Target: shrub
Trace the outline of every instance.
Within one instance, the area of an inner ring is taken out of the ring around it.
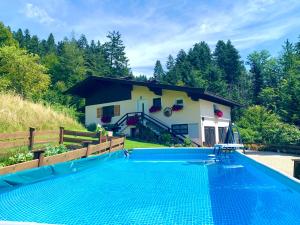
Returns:
[[[160,140],[161,144],[167,145],[171,145],[172,141],[172,137],[171,134],[167,133],[163,133],[160,137]]]
[[[96,132],[97,126],[97,124],[95,123],[93,123],[86,126],[86,127],[88,131],[92,132]]]
[[[245,110],[241,119],[237,122],[243,141],[247,143],[252,143],[275,144],[295,144],[300,143],[300,133],[299,129],[295,126],[287,124],[281,121],[279,117],[275,114],[268,110],[262,106],[252,106]]]
[[[187,137],[187,138],[184,139],[184,141],[183,146],[186,147],[192,147],[193,146],[192,143],[191,139]]]

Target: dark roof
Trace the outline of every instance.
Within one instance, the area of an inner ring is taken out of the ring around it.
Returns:
[[[196,88],[183,86],[179,86],[163,84],[151,81],[145,82],[128,79],[104,77],[93,76],[89,76],[89,77],[82,81],[78,83],[66,91],[65,93],[68,94],[76,95],[83,98],[87,98],[92,95],[95,91],[99,90],[99,86],[102,86],[109,83],[111,84],[113,83],[121,85],[125,85],[132,86],[134,85],[139,86],[143,86],[147,87],[152,91],[159,95],[163,89],[168,90],[172,90],[185,92],[194,100],[202,99],[222,104],[229,106],[243,106],[236,102],[222,97],[206,91],[201,88]]]

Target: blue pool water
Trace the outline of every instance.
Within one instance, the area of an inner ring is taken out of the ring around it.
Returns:
[[[214,157],[211,150],[195,149],[158,149],[153,150],[134,150],[129,159],[125,159],[122,154],[112,158],[108,156],[100,158],[98,162],[87,168],[74,173],[74,167],[71,173],[49,176],[48,179],[7,190],[0,191],[0,221],[26,221],[56,224],[217,224],[231,224],[235,225],[250,224],[300,224],[300,187],[281,176],[264,168],[236,153],[230,154],[220,160]]]

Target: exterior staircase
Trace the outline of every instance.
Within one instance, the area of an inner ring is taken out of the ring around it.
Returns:
[[[149,128],[155,133],[159,135],[160,134],[164,132],[165,132],[169,133],[172,137],[176,138],[180,141],[179,142],[183,143],[186,137],[184,135],[178,134],[172,131],[172,130],[169,126],[158,120],[148,115],[143,112],[132,112],[126,114],[119,119],[112,127],[111,130],[117,133],[120,133],[125,130],[128,126],[133,125],[138,125],[136,124],[131,124],[130,121],[140,123],[144,126]],[[198,147],[202,146],[199,143],[192,141],[193,145],[194,145]]]

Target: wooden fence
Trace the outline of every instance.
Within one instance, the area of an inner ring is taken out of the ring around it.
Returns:
[[[110,138],[102,135],[96,132],[84,132],[78,131],[66,130],[62,127],[58,130],[45,130],[41,131],[34,128],[29,128],[28,132],[24,132],[6,133],[0,134],[0,152],[2,148],[3,149],[13,148],[20,147],[25,147],[27,146],[29,150],[33,150],[41,147],[42,145],[51,143],[60,144],[68,143],[69,144],[80,144],[84,145],[91,144],[98,144],[106,141]]]
[[[91,155],[95,155],[103,154],[109,152],[113,152],[124,148],[125,137],[121,137],[117,138],[116,137],[98,144],[92,145],[94,144],[89,144],[85,147],[52,156],[44,157],[44,150],[35,150],[35,159],[29,161],[8,166],[0,168],[0,175],[11,173],[23,170],[30,169],[46,165],[49,165],[64,162],[87,157]]]

